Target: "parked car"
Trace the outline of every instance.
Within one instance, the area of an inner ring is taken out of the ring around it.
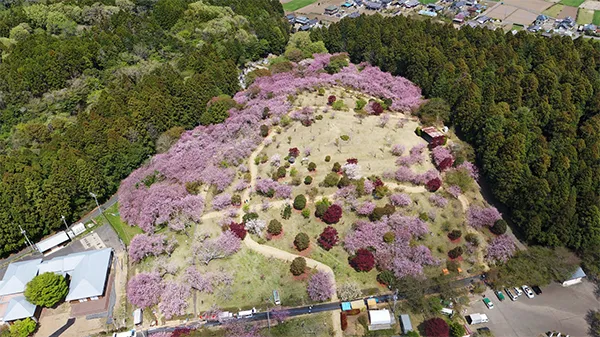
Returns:
[[[505,299],[504,295],[503,295],[502,291],[496,291],[495,293],[497,297],[500,301],[504,301]]]
[[[516,296],[521,296],[523,295],[523,291],[519,288],[518,287],[514,287],[515,293],[516,291]]]
[[[510,288],[505,288],[504,290],[508,296],[512,301],[514,301],[518,299],[518,296],[513,293],[514,292],[509,289]]]
[[[532,290],[534,291],[536,295],[541,295],[542,293],[542,291],[540,287],[538,286],[532,286]]]
[[[483,299],[484,304],[489,308],[487,309],[493,309],[494,307],[494,306],[491,300],[487,297]]]
[[[488,327],[481,327],[483,328],[478,328],[477,331],[478,332],[481,334],[490,334],[491,331],[490,330]]]
[[[523,291],[528,298],[534,298],[534,293],[527,285],[523,285],[522,288]]]

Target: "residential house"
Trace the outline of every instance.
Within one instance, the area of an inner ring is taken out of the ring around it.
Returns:
[[[549,18],[545,15],[542,14],[538,15],[534,23],[536,24],[534,25],[543,25]]]
[[[366,2],[366,9],[371,10],[380,10],[382,8],[382,4],[381,3],[371,2]]]
[[[409,0],[403,5],[407,8],[413,8],[419,5],[421,5],[420,4],[419,0]]]
[[[35,319],[39,312],[34,304],[27,301],[24,296],[26,284],[34,278],[38,273],[38,267],[43,259],[33,259],[33,260],[11,263],[8,267],[3,278],[0,282],[0,322],[8,322],[20,319],[31,317]]]
[[[491,20],[491,18],[487,16],[484,15],[479,17],[474,21],[476,21],[480,24],[482,25],[486,23]]]
[[[295,23],[297,24],[304,25],[308,24],[309,20],[307,17],[303,16],[299,16],[295,18]]]
[[[293,14],[289,14],[285,16],[287,17],[286,18],[290,24],[294,24],[296,19],[295,15]]]
[[[339,7],[334,5],[332,5],[325,8],[325,14],[328,15],[334,15],[339,12]]]
[[[356,12],[353,12],[348,15],[349,18],[357,18],[361,15],[360,14],[357,10]]]
[[[430,10],[435,12],[439,12],[443,10],[444,8],[443,6],[435,4],[430,4],[426,7]]]

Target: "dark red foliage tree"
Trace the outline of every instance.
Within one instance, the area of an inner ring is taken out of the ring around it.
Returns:
[[[332,95],[328,97],[328,105],[332,105],[337,99],[336,96]]]
[[[372,104],[373,114],[376,115],[380,115],[382,114],[384,110],[380,103],[376,102],[373,102]]]
[[[442,185],[442,181],[438,178],[434,178],[426,183],[426,189],[431,192],[434,192],[438,190],[441,186]]]
[[[424,322],[425,335],[429,337],[449,337],[449,327],[445,320],[441,318],[435,317],[437,318],[432,318]]]
[[[335,204],[330,206],[329,207],[325,213],[322,218],[323,221],[328,224],[332,224],[336,223],[341,219],[342,213],[342,208],[338,205]]]
[[[244,239],[247,233],[247,232],[244,225],[233,222],[229,225],[229,229],[238,237],[242,240]]]
[[[439,164],[438,169],[441,171],[443,171],[451,167],[452,167],[454,161],[453,158],[449,157],[447,158],[446,158]]]
[[[345,161],[349,164],[357,164],[358,162],[359,161],[355,158],[349,158]]]
[[[298,148],[290,148],[289,151],[289,156],[294,157],[298,157],[300,154],[300,152]]]
[[[367,272],[371,270],[375,265],[375,259],[373,254],[367,249],[362,248],[357,250],[355,256],[350,259],[350,265],[357,271],[363,271]]]
[[[338,243],[339,239],[338,237],[338,233],[336,229],[330,226],[327,226],[320,235],[319,239],[318,240],[319,245],[324,249],[328,251],[329,250]]]
[[[373,181],[374,186],[375,190],[377,187],[381,187],[385,185],[384,184],[382,180],[378,177]]]
[[[340,312],[341,328],[344,332],[346,330],[348,325],[347,314],[344,312]]]

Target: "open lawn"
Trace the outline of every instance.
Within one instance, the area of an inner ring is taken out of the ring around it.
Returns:
[[[586,0],[561,0],[560,3],[566,6],[578,7]]]
[[[307,6],[317,1],[315,0],[293,0],[282,4],[284,11],[295,11],[299,9]]]
[[[283,323],[273,326],[270,330],[264,329],[260,332],[267,337],[279,337],[302,336],[329,337],[327,336],[333,336],[331,318],[331,314],[327,312],[314,314],[297,317],[289,319]]]
[[[597,9],[594,13],[592,23],[596,25],[600,25],[600,11],[598,10]]]
[[[592,23],[594,15],[594,11],[588,9],[580,8],[578,9],[577,22],[579,24],[588,24]]]
[[[556,17],[560,14],[564,7],[564,5],[560,4],[555,4],[546,10],[542,12],[544,14],[550,17]]]
[[[101,224],[106,223],[107,218],[115,231],[121,240],[127,245],[136,234],[144,233],[139,227],[135,226],[130,226],[122,221],[119,215],[118,203],[114,203],[116,204],[103,211],[106,218],[101,215],[93,220]]]
[[[421,3],[426,5],[428,4],[435,3],[438,1],[436,0],[419,0],[420,2]]]

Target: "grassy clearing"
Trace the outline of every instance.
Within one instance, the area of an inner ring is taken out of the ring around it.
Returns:
[[[307,6],[317,1],[315,0],[292,0],[292,1],[282,4],[284,11],[295,11],[299,9]]]
[[[545,16],[546,15],[550,17],[557,17],[563,9],[564,7],[564,5],[560,4],[556,4],[554,5],[542,12]]]
[[[144,233],[139,227],[135,226],[130,226],[122,221],[120,217],[119,212],[118,203],[116,203],[104,211],[105,218],[101,215],[95,219],[96,222],[102,224],[106,223],[106,218],[108,218],[110,224],[124,243],[128,245],[132,238],[137,234]]]
[[[588,9],[580,8],[579,10],[578,8],[577,23],[580,24],[588,24],[592,23],[594,15],[594,11]]]
[[[594,11],[592,23],[596,25],[600,25],[600,11],[596,10],[597,11]]]
[[[578,7],[586,0],[561,0],[560,3],[566,6]]]
[[[421,4],[425,4],[425,5],[433,3],[435,3],[438,1],[436,0],[419,0]]]
[[[269,330],[265,328],[261,332],[262,335],[269,337],[309,336],[324,337],[333,336],[331,317],[330,312],[324,312],[290,319],[281,324],[274,326]]]

